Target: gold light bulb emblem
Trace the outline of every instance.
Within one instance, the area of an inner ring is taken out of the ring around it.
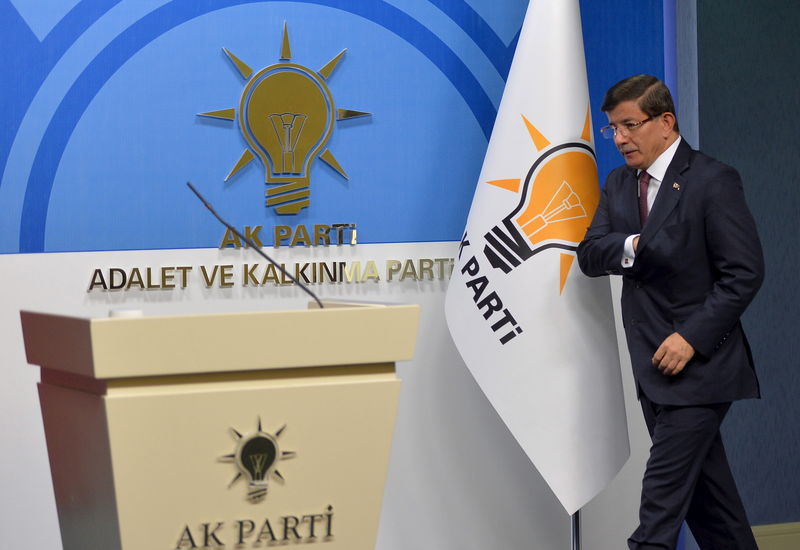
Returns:
[[[323,148],[331,136],[334,120],[333,100],[327,86],[317,74],[299,65],[287,63],[282,63],[265,68],[251,78],[241,97],[238,120],[242,132],[251,150],[259,156],[265,166],[265,183],[280,185],[268,189],[267,205],[278,205],[277,212],[295,214],[309,204],[310,163]],[[289,198],[302,199],[287,202]],[[288,196],[279,191],[289,192]]]
[[[297,173],[297,166],[295,154],[299,140],[307,115],[295,113],[283,113],[281,114],[270,114],[269,117],[278,140],[280,144],[280,150],[281,156],[279,169],[275,172],[286,174],[292,174]],[[306,158],[306,148],[302,147],[298,153],[304,158]],[[270,174],[268,171],[266,180],[270,182]]]
[[[274,207],[278,214],[296,214],[310,205],[310,171],[313,160],[318,156],[345,179],[347,174],[326,145],[332,134],[334,121],[370,115],[365,112],[335,108],[333,98],[326,81],[344,56],[344,49],[317,72],[291,61],[291,50],[286,23],[284,24],[280,63],[269,66],[253,74],[253,70],[228,50],[223,50],[247,83],[240,98],[238,114],[232,109],[200,113],[199,116],[236,120],[248,147],[225,179],[226,182],[257,156],[265,168],[266,204]]]

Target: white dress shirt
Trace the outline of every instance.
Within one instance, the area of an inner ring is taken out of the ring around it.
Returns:
[[[665,176],[666,171],[676,152],[682,138],[679,136],[646,170],[651,177],[648,185],[647,196],[647,205],[648,215],[651,210],[661,184]],[[624,244],[624,249],[621,263],[623,268],[629,268],[633,266],[635,261],[635,253],[633,249],[633,240],[640,234],[634,234],[627,237]],[[637,170],[637,177],[641,174],[641,170]]]

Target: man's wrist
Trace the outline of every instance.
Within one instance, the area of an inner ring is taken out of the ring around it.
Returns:
[[[633,266],[635,259],[634,240],[638,238],[640,234],[634,234],[628,236],[624,242],[623,253],[621,264],[623,268],[629,268]]]

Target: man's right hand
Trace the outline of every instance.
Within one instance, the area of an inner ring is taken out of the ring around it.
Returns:
[[[637,251],[639,239],[640,237],[637,235],[632,241],[632,246],[635,253]]]

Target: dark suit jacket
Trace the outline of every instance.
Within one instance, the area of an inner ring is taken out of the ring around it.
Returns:
[[[580,267],[587,276],[623,275],[622,317],[638,391],[643,391],[651,401],[666,405],[693,405],[724,402],[759,396],[759,388],[749,347],[739,319],[763,281],[763,256],[754,221],[745,202],[740,178],[735,169],[693,150],[682,140],[663,180],[645,226],[641,227],[638,211],[636,170],[623,166],[612,171],[607,180],[594,219],[577,251]],[[682,372],[674,376],[663,375],[650,361],[661,342],[672,332],[678,332],[695,348],[695,355]],[[641,233],[633,267],[621,268],[625,238]]]

